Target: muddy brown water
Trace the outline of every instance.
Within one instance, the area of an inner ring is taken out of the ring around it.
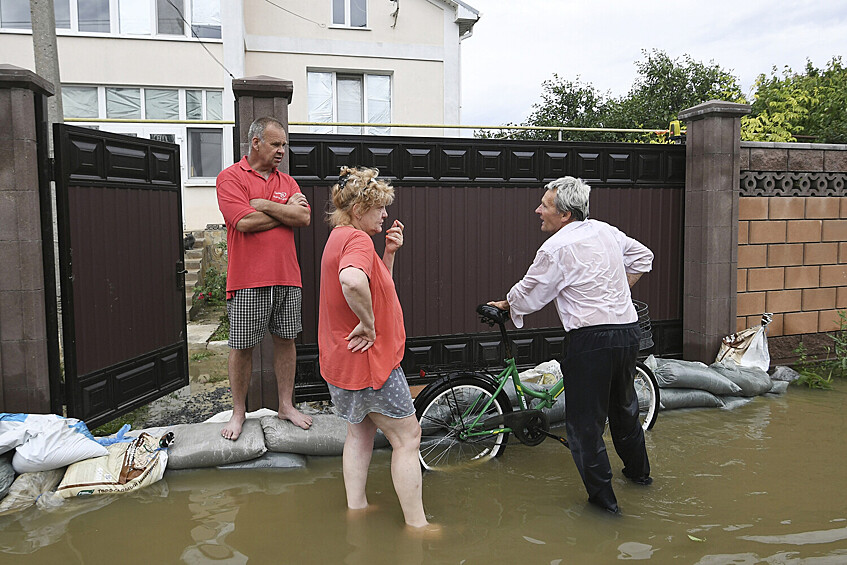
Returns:
[[[569,452],[552,440],[533,448],[511,443],[501,459],[458,472],[424,474],[424,499],[430,518],[445,527],[442,539],[420,539],[406,532],[390,480],[390,451],[375,452],[367,491],[375,510],[362,518],[347,519],[340,457],[309,458],[307,469],[279,471],[207,470],[168,472],[163,480],[146,490],[121,496],[72,500],[49,512],[35,508],[0,518],[0,563],[316,563],[375,564],[607,563],[617,560],[645,560],[657,563],[740,564],[766,563],[847,564],[847,383],[839,382],[834,391],[818,392],[791,387],[783,397],[761,397],[732,410],[680,410],[662,413],[647,439],[655,483],[649,487],[639,487],[620,479],[620,462],[612,455],[616,490],[624,515],[618,518],[590,509]]]

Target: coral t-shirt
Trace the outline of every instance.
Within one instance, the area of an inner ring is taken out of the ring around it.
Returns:
[[[340,226],[333,229],[324,248],[321,264],[321,273],[318,335],[320,370],[325,381],[345,390],[378,389],[386,382],[392,370],[399,366],[404,354],[406,336],[402,311],[391,274],[375,250],[373,240],[364,232],[350,226]],[[376,338],[374,344],[364,352],[351,352],[347,347],[349,342],[345,339],[360,321],[348,304],[343,294],[339,277],[340,272],[347,267],[359,268],[368,276],[373,308]]]
[[[283,225],[264,231],[247,233],[238,231],[235,227],[243,217],[256,211],[249,203],[251,199],[261,198],[284,204],[293,194],[301,192],[299,186],[293,178],[273,168],[267,180],[250,167],[245,156],[241,160],[220,173],[217,178],[217,194],[219,206],[226,222],[228,259],[227,280],[227,294],[239,289],[280,285],[302,287],[301,274],[296,253],[293,227]]]

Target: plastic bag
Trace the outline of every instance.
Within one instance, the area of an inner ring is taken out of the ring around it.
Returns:
[[[151,484],[161,479],[167,466],[168,456],[167,451],[160,447],[162,441],[143,432],[139,437],[129,443],[124,442],[111,444],[107,449],[109,455],[75,463],[69,467],[56,491],[58,495],[67,498],[97,494],[128,492]]]
[[[766,328],[772,319],[772,314],[764,313],[761,324],[723,338],[716,360],[717,363],[729,360],[742,367],[752,367],[767,371],[770,365],[770,359],[767,342]]]
[[[53,414],[16,414],[2,413],[0,417],[0,453],[16,447],[12,463],[16,473],[35,472],[61,468],[78,461],[107,454],[106,449],[95,441],[84,422],[73,418],[66,418]]]

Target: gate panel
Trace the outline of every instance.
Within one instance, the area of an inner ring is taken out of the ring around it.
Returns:
[[[178,145],[56,124],[54,137],[57,168],[57,197],[65,361],[65,389],[68,414],[96,426],[188,384],[188,377],[179,155]]]
[[[311,203],[314,215],[311,227],[295,230],[303,282],[303,332],[298,342],[297,399],[319,398],[326,393],[317,362],[317,319],[320,259],[329,230],[322,216],[341,165],[378,167],[397,189],[386,226],[398,217],[406,226],[405,244],[396,261],[394,278],[403,308],[407,334],[406,354],[402,365],[411,383],[423,365],[501,364],[503,351],[499,334],[480,324],[474,310],[479,302],[503,298],[511,286],[523,276],[544,239],[535,210],[540,201],[544,184],[566,174],[581,177],[592,185],[590,217],[611,223],[646,244],[655,254],[653,271],[634,287],[633,297],[649,304],[657,354],[673,356],[682,352],[682,249],[685,146],[625,143],[562,143],[476,139],[290,134],[290,171]],[[525,329],[511,332],[519,366],[531,366],[561,355],[564,333],[554,307],[550,305],[525,319]],[[381,253],[385,238],[375,237],[376,250]]]

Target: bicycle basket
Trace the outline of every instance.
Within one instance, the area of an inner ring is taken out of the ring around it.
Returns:
[[[653,347],[654,345],[652,330],[649,314],[649,309],[646,303],[633,299],[632,301],[638,316],[638,323],[641,330],[641,336],[639,350],[644,351]]]

